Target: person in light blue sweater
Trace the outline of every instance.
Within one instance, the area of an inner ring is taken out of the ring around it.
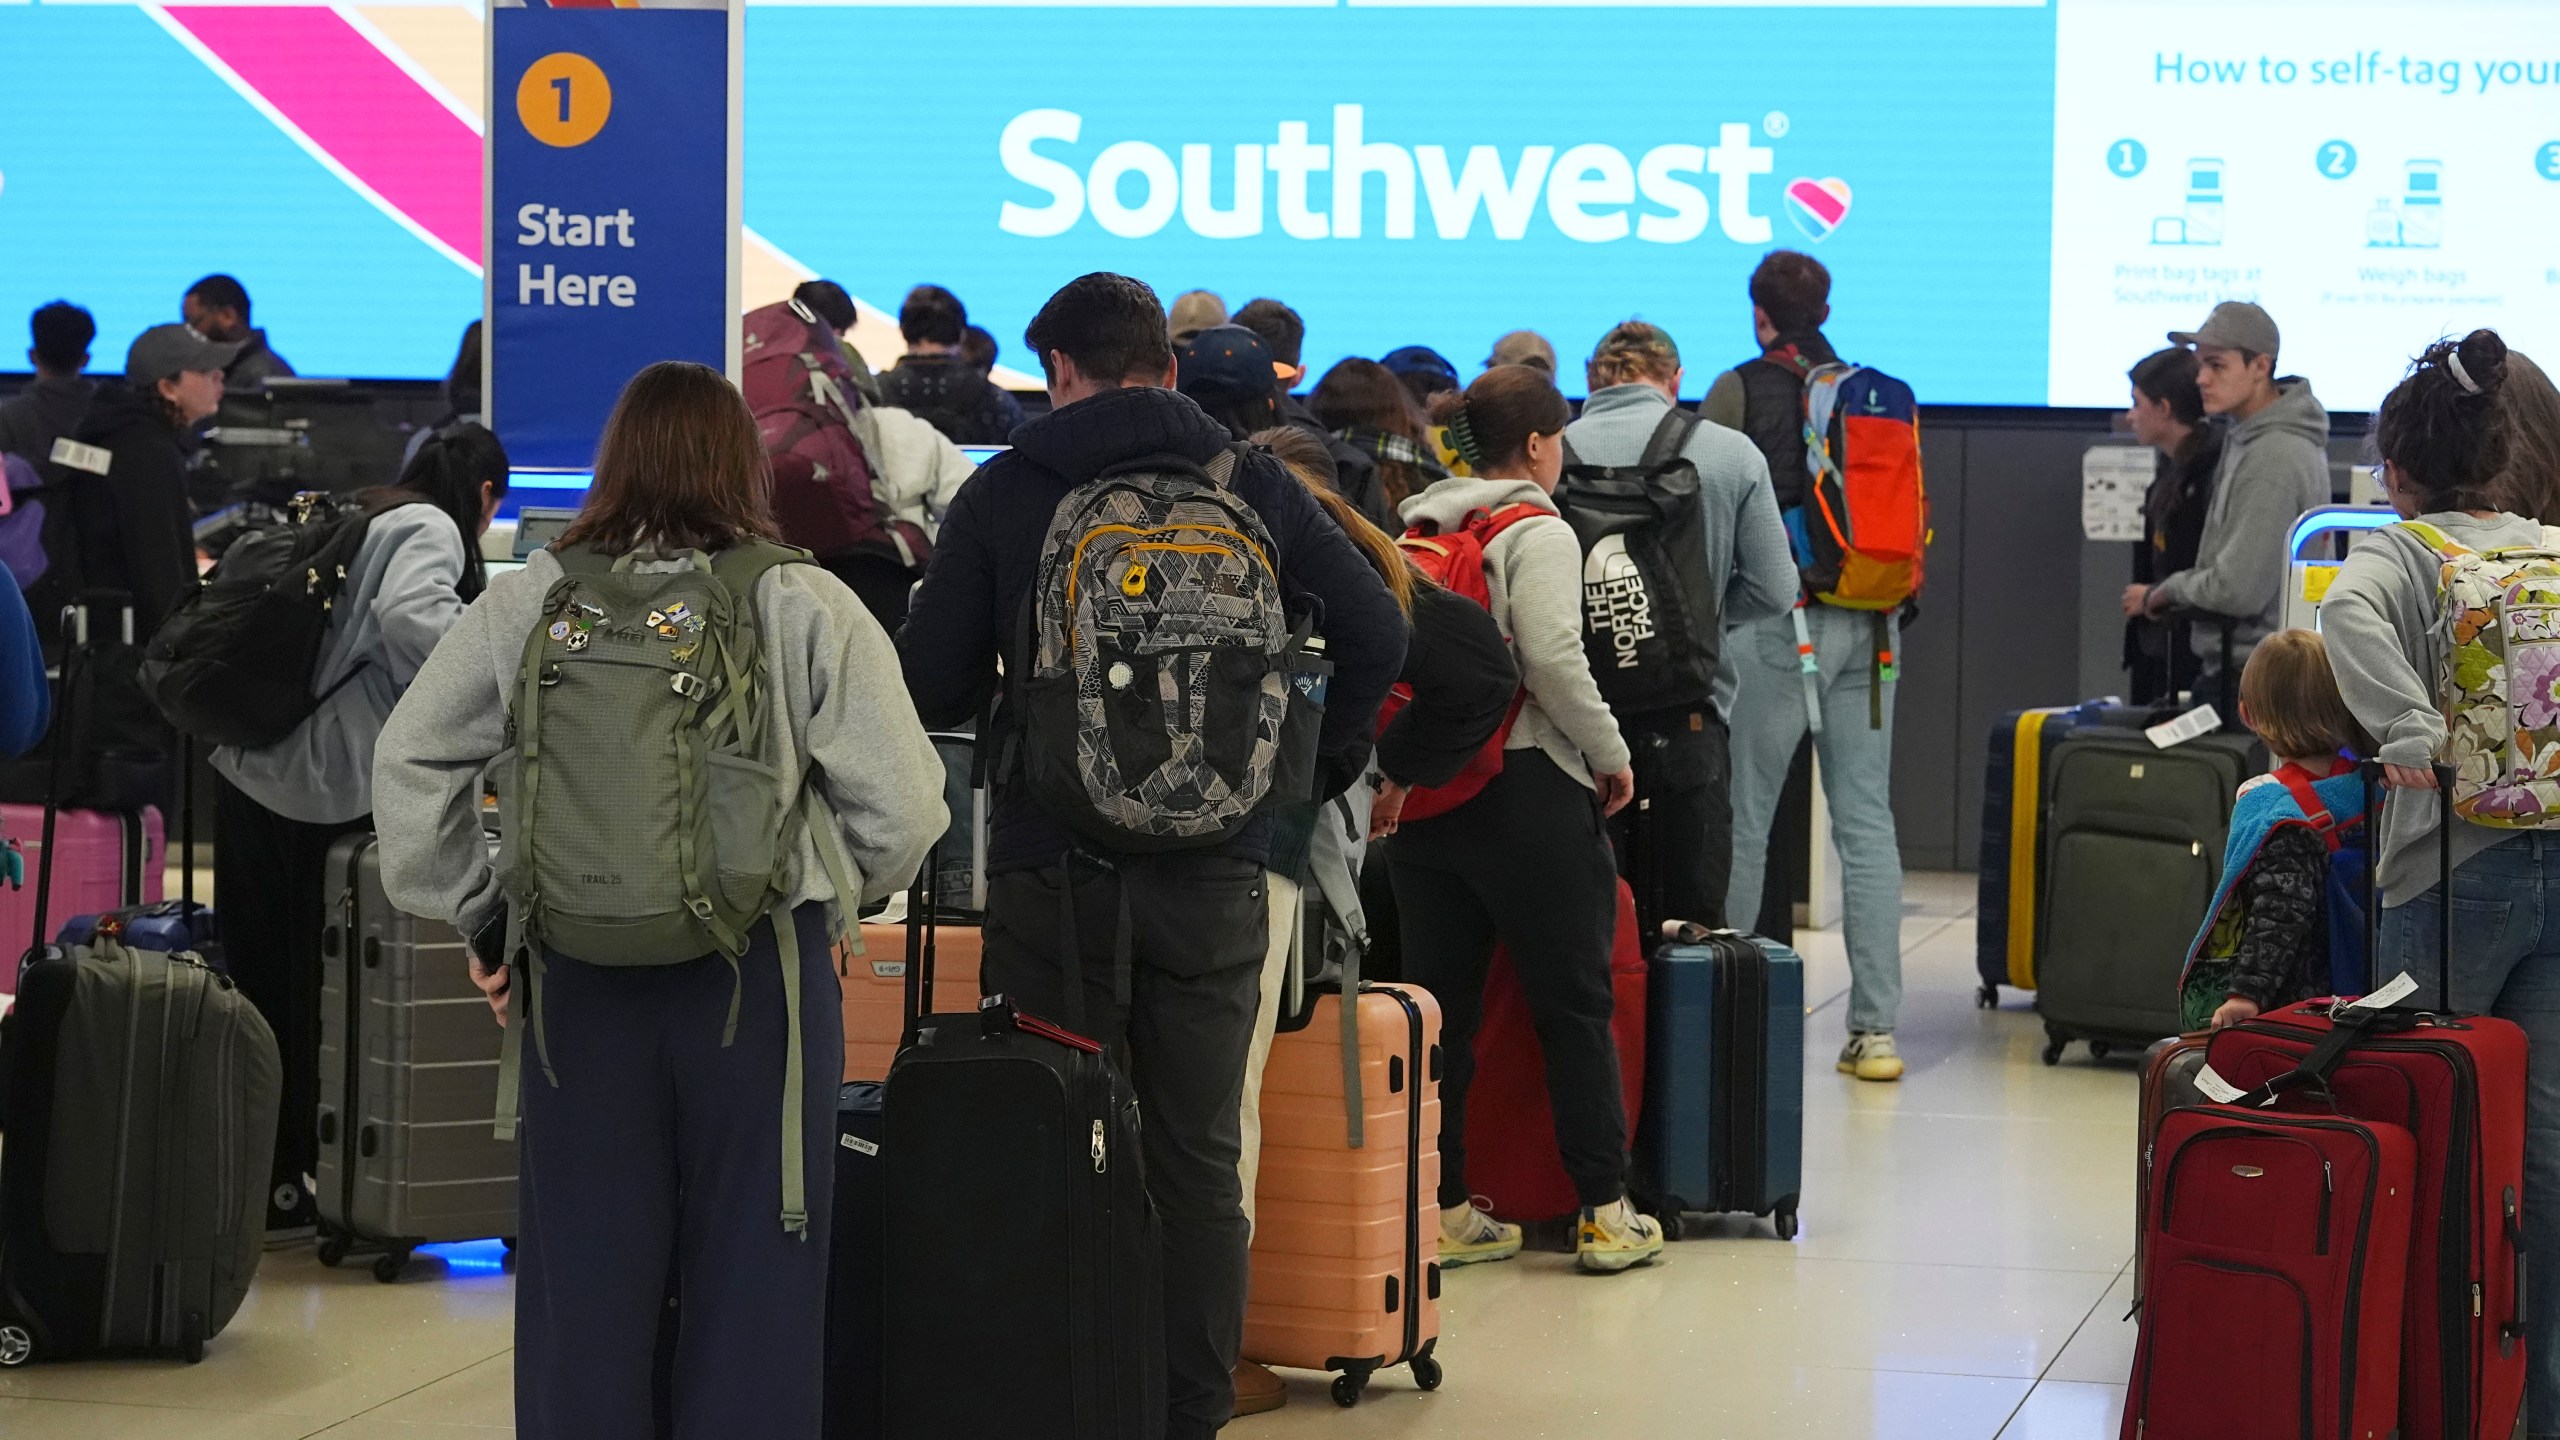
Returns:
[[[50,696],[46,671],[34,623],[16,579],[5,566],[0,566],[0,759],[18,756],[33,748],[44,736],[50,717]]]
[[[1733,857],[1728,727],[1737,680],[1732,664],[1721,661],[1705,702],[1616,717],[1634,756],[1638,792],[1647,802],[1648,834],[1630,838],[1628,822],[1612,827],[1623,867],[1635,860],[1648,873],[1636,878],[1639,906],[1665,912],[1648,918],[1690,920],[1719,928],[1728,922],[1725,903]],[[1719,632],[1788,612],[1800,583],[1763,455],[1737,430],[1699,418],[1692,420],[1678,454],[1695,469],[1700,487],[1705,592],[1717,597]],[[1666,331],[1638,319],[1614,326],[1587,361],[1588,400],[1564,436],[1576,464],[1629,467],[1641,462],[1659,429],[1680,413],[1677,399],[1684,372],[1676,344]],[[1585,593],[1601,581],[1586,561]]]
[[[372,774],[376,742],[395,705],[434,648],[486,584],[478,543],[508,485],[508,459],[494,434],[467,422],[435,432],[403,469],[398,487],[361,494],[372,517],[336,604],[311,682],[320,706],[281,741],[254,749],[216,747],[209,756],[217,781],[215,841],[221,862],[219,903],[226,951],[234,979],[278,1035],[285,1073],[268,1222],[271,1230],[295,1231],[316,1221],[303,1177],[316,1169],[319,962],[326,907],[323,872],[327,854],[340,836],[372,828]]]

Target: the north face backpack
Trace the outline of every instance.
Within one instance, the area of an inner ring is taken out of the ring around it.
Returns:
[[[1120,852],[1201,849],[1225,841],[1271,802],[1306,798],[1311,783],[1316,724],[1330,665],[1309,647],[1310,621],[1293,628],[1285,609],[1272,539],[1259,516],[1228,487],[1246,450],[1232,446],[1202,467],[1169,455],[1114,466],[1069,492],[1055,508],[1026,615],[1021,664],[1021,773],[1046,813],[1076,833]]]
[[[2389,527],[2422,543],[2440,566],[2441,633],[2449,644],[2434,689],[2448,732],[2442,759],[2454,767],[2453,810],[2466,821],[2495,828],[2536,829],[2560,827],[2560,529],[2544,527],[2541,546],[2472,551],[2433,526],[2411,520]]]
[[[1708,570],[1700,476],[1682,452],[1703,417],[1674,405],[1660,422],[1635,465],[1606,466],[1583,463],[1566,441],[1564,472],[1553,498],[1583,547],[1584,632],[1589,665],[1604,698],[1620,716],[1705,704],[1712,698],[1721,642],[1720,601]]]
[[[1804,383],[1804,416],[1807,476],[1804,502],[1789,518],[1806,585],[1813,598],[1842,608],[1893,611],[1921,592],[1929,526],[1914,394],[1906,383],[1867,367],[1835,363],[1814,367]]]
[[[809,559],[802,551],[759,541],[721,552],[609,557],[582,546],[554,552],[564,573],[550,588],[526,641],[508,724],[509,747],[490,766],[500,806],[500,874],[511,926],[506,950],[530,985],[512,991],[542,1049],[541,978],[545,947],[593,965],[626,967],[676,965],[716,951],[736,965],[757,922],[772,913],[789,1021],[782,1103],[783,1225],[804,1230],[798,940],[791,914],[775,910],[792,885],[802,833],[808,833],[837,888],[839,941],[845,917],[862,895],[831,813],[813,787],[776,774],[763,760],[779,694],[767,684],[753,589],[770,569]],[[510,1023],[503,1049],[499,1135],[512,1135],[522,1023]],[[740,992],[733,992],[723,1043],[734,1037]]]
[[[889,558],[919,571],[929,556],[930,543],[920,527],[890,515],[875,493],[876,465],[853,426],[861,402],[852,367],[832,330],[801,302],[794,300],[761,307],[744,317],[742,387],[774,471],[773,510],[784,540],[826,560],[862,553]]]
[[[1428,580],[1489,610],[1492,602],[1484,554],[1496,537],[1515,524],[1549,513],[1526,503],[1513,503],[1490,510],[1470,511],[1458,529],[1444,533],[1425,525],[1416,525],[1397,541],[1409,560]],[[1526,700],[1526,689],[1517,690],[1499,727],[1472,759],[1444,786],[1413,788],[1400,814],[1406,819],[1421,819],[1445,813],[1473,799],[1503,768],[1503,750]],[[1390,722],[1413,698],[1409,685],[1395,685],[1378,712],[1377,730],[1382,736]]]
[[[283,523],[250,532],[232,543],[206,580],[183,597],[146,644],[141,670],[142,687],[175,728],[212,744],[257,748],[283,740],[328,698],[312,685],[341,593],[375,514],[425,500],[413,497],[377,507],[338,506],[320,494],[298,495]]]

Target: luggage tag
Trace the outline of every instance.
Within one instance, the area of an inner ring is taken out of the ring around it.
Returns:
[[[2245,1093],[2222,1077],[2208,1063],[2200,1066],[2194,1077],[2194,1084],[2199,1092],[2214,1102],[2228,1104],[2238,1100]]]
[[[2361,1009],[2379,1010],[2388,1009],[2416,992],[2418,985],[2408,973],[2403,971],[2390,982],[2371,994],[2353,1001],[2331,1007],[2333,1018]]]
[[[2213,733],[2221,727],[2221,718],[2212,703],[2202,703],[2169,721],[2146,728],[2144,734],[2157,748],[2166,749]]]

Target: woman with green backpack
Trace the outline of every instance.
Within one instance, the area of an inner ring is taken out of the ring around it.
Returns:
[[[944,768],[913,712],[888,637],[843,583],[771,539],[770,472],[744,399],[715,370],[667,361],[633,378],[606,425],[585,507],[560,540],[490,586],[428,662],[382,736],[374,777],[385,887],[395,904],[473,934],[472,973],[508,1028],[499,1100],[502,1135],[522,1112],[516,1359],[517,1434],[542,1440],[730,1433],[812,1440],[819,1434],[832,1146],[841,1034],[835,947],[856,906],[902,888],[945,825]],[[655,1344],[669,1291],[682,1295],[669,1417],[654,1412]],[[493,862],[481,832],[483,782],[497,793],[501,851]]]
[[[2524,1249],[2537,1277],[2560,1261],[2560,906],[2560,702],[2560,649],[2551,623],[2560,607],[2535,601],[2560,586],[2560,532],[2508,510],[2503,476],[2519,440],[2503,395],[2510,359],[2500,335],[2484,329],[2430,346],[2378,409],[2373,436],[2386,491],[2403,520],[2352,551],[2321,604],[2321,624],[2340,692],[2359,723],[2376,737],[2391,789],[2435,792],[2439,761],[2453,768],[2452,835],[2439,838],[2437,796],[2405,796],[2383,807],[2373,854],[2385,905],[2373,974],[2383,980],[2403,971],[2421,982],[2414,1003],[2500,1017],[2521,1025],[2529,1041]],[[2527,1434],[2560,1436],[2560,1286],[2535,1284],[2527,1320]],[[2435,995],[2444,907],[2451,903],[2451,999]],[[2438,865],[2450,866],[2450,885],[2438,884]]]

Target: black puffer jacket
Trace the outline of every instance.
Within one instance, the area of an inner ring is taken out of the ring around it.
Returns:
[[[192,512],[187,491],[185,462],[177,431],[170,426],[156,397],[119,380],[102,383],[71,438],[108,450],[112,457],[106,475],[57,469],[72,480],[83,575],[87,587],[128,591],[134,599],[137,638],[148,636],[197,580]]]
[[[1023,422],[1023,411],[1012,395],[956,356],[909,354],[877,378],[882,400],[887,406],[904,409],[927,420],[956,444],[993,445],[1007,443],[1013,430]]]
[[[975,718],[997,687],[997,656],[1017,640],[1026,596],[1034,585],[1055,508],[1072,489],[1114,463],[1171,453],[1203,464],[1232,442],[1225,429],[1187,398],[1159,387],[1138,387],[1105,392],[1026,423],[1014,433],[1014,448],[992,459],[964,484],[951,504],[898,644],[911,697],[927,725],[949,726]],[[1262,453],[1241,466],[1231,487],[1259,515],[1273,538],[1282,585],[1293,611],[1306,607],[1316,613],[1335,666],[1318,748],[1327,770],[1337,777],[1354,776],[1367,757],[1375,711],[1402,667],[1408,635],[1401,614],[1370,563],[1276,459]],[[988,827],[991,871],[1053,864],[1067,849],[1066,833],[1027,797],[1000,794]],[[1268,861],[1269,823],[1257,819],[1224,848],[1224,853]]]
[[[1279,401],[1283,422],[1307,431],[1323,441],[1336,466],[1335,490],[1373,523],[1391,535],[1401,532],[1401,522],[1386,499],[1374,456],[1333,433],[1294,395],[1283,395]]]
[[[1381,733],[1376,749],[1376,767],[1389,779],[1406,786],[1435,786],[1448,784],[1499,728],[1521,683],[1518,670],[1498,624],[1484,607],[1446,590],[1424,584],[1413,595],[1412,633],[1399,683],[1409,687],[1413,697]]]

